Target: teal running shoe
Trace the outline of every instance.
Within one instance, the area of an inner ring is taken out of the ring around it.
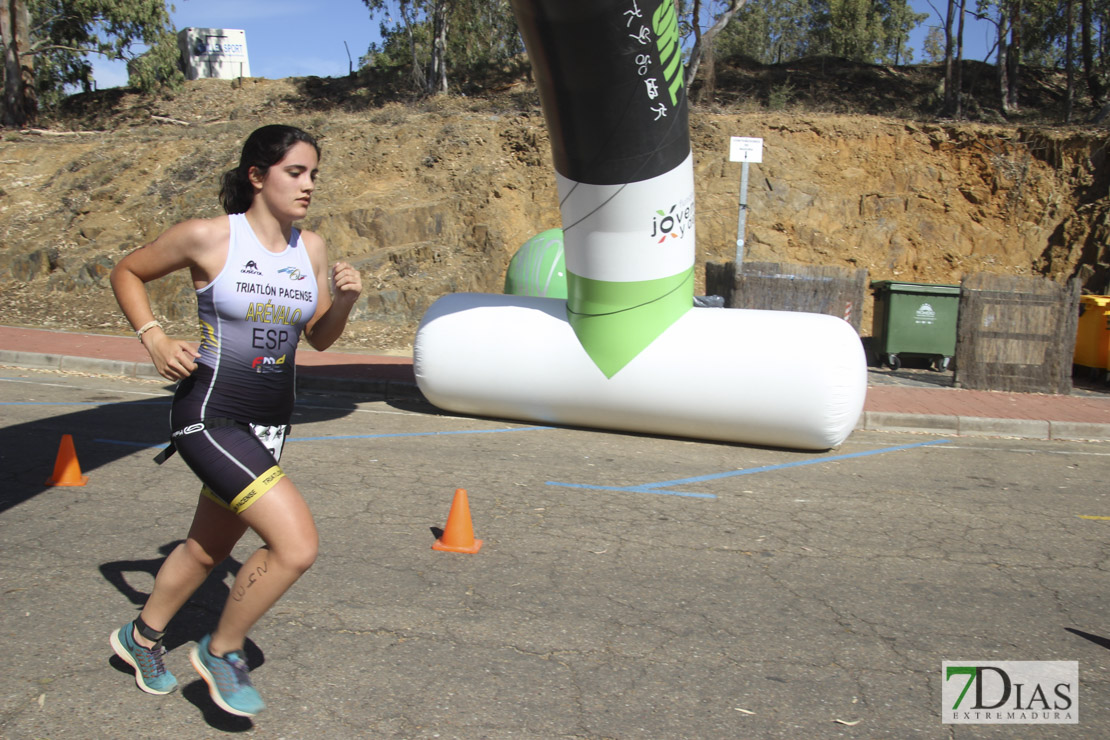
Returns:
[[[151,694],[162,695],[170,693],[177,688],[177,681],[173,674],[165,667],[163,660],[165,650],[160,640],[153,648],[146,648],[135,641],[133,635],[133,622],[128,623],[110,635],[110,643],[115,653],[123,660],[135,669],[135,681],[140,689]]]
[[[222,657],[212,655],[209,649],[211,634],[201,639],[191,650],[190,657],[192,664],[208,685],[211,698],[223,710],[234,715],[251,718],[265,708],[265,704],[251,682],[249,676],[249,667],[241,651],[234,651]]]

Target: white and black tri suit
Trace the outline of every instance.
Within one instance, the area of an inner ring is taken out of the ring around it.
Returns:
[[[197,371],[179,383],[170,415],[174,446],[205,485],[204,492],[239,513],[252,504],[285,475],[278,465],[281,444],[293,410],[295,386],[295,352],[301,333],[317,307],[317,287],[309,256],[298,231],[294,229],[286,249],[275,254],[264,247],[253,232],[244,214],[231,214],[228,259],[219,274],[197,293],[201,336]]]

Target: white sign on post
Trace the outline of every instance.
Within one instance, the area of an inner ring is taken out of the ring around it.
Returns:
[[[744,252],[747,205],[747,191],[749,175],[749,163],[762,163],[763,139],[756,137],[742,137],[732,136],[730,140],[730,161],[742,163],[735,264],[738,270],[742,263]]]
[[[734,137],[730,138],[730,161],[735,162],[762,163],[763,142],[763,138],[747,137]]]

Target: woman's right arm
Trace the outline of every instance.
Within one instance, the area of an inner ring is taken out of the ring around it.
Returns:
[[[194,220],[175,225],[151,242],[129,253],[112,270],[110,280],[116,298],[124,314],[135,331],[155,320],[145,285],[149,282],[181,269],[194,268],[204,261],[204,253],[213,236],[210,221]],[[200,355],[191,343],[169,337],[158,325],[144,331],[140,339],[160,375],[171,380],[179,380],[188,376],[196,369],[195,359]]]

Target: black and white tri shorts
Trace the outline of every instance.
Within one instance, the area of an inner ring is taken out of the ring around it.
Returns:
[[[195,384],[196,375],[204,376],[208,373],[197,373],[179,384],[171,412],[172,446],[203,483],[202,494],[237,514],[248,508],[276,485],[285,475],[278,463],[289,425],[267,425],[247,423],[224,417],[202,417],[201,405],[205,392]]]
[[[222,419],[194,423],[174,432],[173,443],[182,458],[204,484],[202,493],[238,515],[259,499],[285,476],[278,463],[287,427],[237,423]]]

